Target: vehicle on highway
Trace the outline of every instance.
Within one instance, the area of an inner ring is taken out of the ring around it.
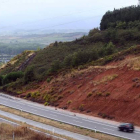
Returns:
[[[134,132],[134,125],[131,123],[123,123],[119,125],[118,128],[120,131],[133,132]]]

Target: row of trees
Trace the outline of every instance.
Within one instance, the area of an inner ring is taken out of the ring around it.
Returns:
[[[111,41],[112,42],[115,44],[117,44],[121,47],[123,45],[128,43],[129,42],[135,41],[135,43],[139,43],[140,41],[140,32],[136,29],[109,29],[102,31],[100,31],[100,30],[96,28],[92,30],[89,33],[89,35],[75,41],[75,43],[82,44],[89,44],[98,42],[107,43]]]
[[[100,25],[100,29],[103,30],[107,29],[111,27],[116,28],[126,28],[139,27],[140,29],[140,6],[132,6],[128,7],[119,9],[114,9],[114,11],[110,11],[106,12],[104,16],[102,18]]]

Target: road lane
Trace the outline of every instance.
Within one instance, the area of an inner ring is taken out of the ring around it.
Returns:
[[[62,122],[73,125],[89,129],[93,130],[97,129],[95,130],[105,133],[122,137],[129,139],[136,140],[140,140],[140,131],[135,131],[135,133],[130,133],[122,132],[118,131],[117,126],[95,120],[95,121],[92,119],[88,119],[81,117],[70,114],[65,114],[67,113],[60,112],[57,110],[53,110],[49,109],[46,107],[42,105],[39,106],[35,103],[18,99],[14,98],[8,98],[1,96],[0,97],[0,104],[3,105],[7,106],[23,111],[31,113],[37,115],[54,120]]]

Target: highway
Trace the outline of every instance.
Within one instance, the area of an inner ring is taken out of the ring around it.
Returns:
[[[55,134],[50,134],[39,131],[30,127],[30,129],[36,132],[38,132],[46,135],[49,136],[53,137],[54,140],[66,140],[66,138],[62,138],[58,136],[55,136],[56,133],[57,134],[71,138],[75,140],[96,140],[98,139],[91,138],[88,136],[86,136],[79,134],[67,131],[67,130],[60,129],[49,125],[47,125],[43,123],[38,122],[22,117],[8,112],[2,111],[0,109],[0,114],[3,116],[8,116],[8,118],[10,118],[19,122],[25,123],[36,128],[38,128],[48,131],[55,133]],[[0,118],[0,122],[2,122],[10,124],[14,126],[20,125],[20,124],[12,122],[12,121],[7,120],[3,118]]]
[[[130,133],[118,131],[117,126],[112,124],[107,123],[95,120],[88,118],[86,118],[72,114],[72,113],[70,114],[60,111],[53,109],[51,109],[42,105],[38,105],[37,103],[27,101],[13,97],[9,96],[5,96],[5,95],[1,93],[0,96],[0,104],[9,107],[30,113],[47,118],[61,122],[77,126],[85,128],[96,131],[100,131],[100,132],[116,136],[128,139],[129,140],[140,140],[140,131],[136,130],[135,131],[134,133]]]

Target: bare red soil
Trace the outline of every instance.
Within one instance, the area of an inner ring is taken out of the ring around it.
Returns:
[[[119,67],[118,65],[125,62],[128,57],[120,62],[113,62],[103,67],[90,67],[86,69],[82,70],[76,70],[69,73],[63,74],[58,75],[54,77],[50,83],[44,82],[40,83],[39,87],[35,90],[30,90],[23,94],[22,96],[32,91],[40,91],[42,94],[46,91],[51,94],[58,97],[58,98],[53,105],[62,108],[67,109],[74,112],[80,112],[84,114],[88,114],[89,115],[102,117],[107,119],[111,119],[124,122],[132,122],[135,124],[140,125],[140,70],[135,70],[130,67],[126,65]],[[36,101],[40,102],[44,102],[41,96]]]

